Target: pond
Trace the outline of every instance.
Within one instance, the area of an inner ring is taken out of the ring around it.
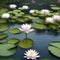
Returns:
[[[31,38],[34,42],[34,44],[32,48],[30,49],[35,49],[36,50],[40,53],[41,57],[40,59],[36,59],[39,60],[42,58],[50,58],[53,60],[59,60],[59,58],[58,58],[53,55],[49,53],[48,48],[49,43],[53,41],[60,41],[60,36],[57,32],[56,34],[52,32],[53,33],[47,32],[49,31],[44,32],[43,30],[42,32],[36,31],[38,32],[35,31],[33,32],[28,34],[28,38]],[[10,30],[14,28],[19,28],[21,26],[17,24],[12,25],[14,24],[12,24],[8,30],[4,32],[2,32],[8,34],[8,38],[5,39],[7,40],[11,38],[17,38],[21,40],[25,38],[25,34],[24,33],[15,35],[9,33]],[[17,60],[21,60],[19,59],[23,60],[27,60],[23,58],[24,54],[25,51],[29,49],[24,49],[18,46],[17,48],[17,52],[12,56],[4,57],[0,57],[1,58],[8,58],[6,59],[11,58],[15,58]]]
[[[27,51],[29,49],[33,49],[39,52],[39,53],[41,57],[38,59],[36,60],[44,60],[43,57],[44,58],[48,58],[46,59],[45,60],[50,60],[50,59],[53,60],[60,60],[60,56],[55,57],[57,56],[55,55],[54,57],[54,53],[53,55],[48,49],[48,45],[49,46],[51,42],[56,41],[54,42],[59,42],[60,44],[60,21],[56,22],[49,24],[51,23],[46,23],[44,20],[46,16],[45,15],[39,15],[39,11],[42,9],[48,9],[53,11],[50,15],[46,15],[49,17],[50,17],[57,12],[59,12],[60,14],[59,8],[60,10],[59,4],[55,4],[59,7],[57,9],[53,8],[55,9],[51,9],[50,4],[44,4],[41,6],[42,5],[33,4],[35,5],[31,4],[32,5],[28,4],[25,5],[31,6],[30,7],[29,11],[31,9],[36,9],[35,12],[38,12],[32,15],[30,15],[32,14],[28,15],[28,10],[26,11],[27,10],[23,10],[21,8],[15,10],[13,8],[13,12],[11,8],[11,11],[8,11],[8,13],[12,14],[10,18],[11,19],[6,19],[2,21],[2,17],[0,20],[0,34],[7,34],[6,37],[8,38],[4,39],[6,40],[4,44],[7,44],[9,40],[9,39],[14,38],[16,38],[20,41],[18,42],[23,41],[24,38],[26,38],[24,33],[19,32],[19,29],[18,31],[18,35],[17,32],[16,34],[17,30],[12,33],[11,30],[16,28],[16,29],[20,28],[21,25],[27,23],[31,23],[33,27],[35,30],[32,32],[28,33],[27,37],[33,40],[33,47],[25,49],[21,47],[17,44],[18,45],[14,46],[11,44],[12,42],[9,43],[13,46],[12,47],[8,46],[9,47],[5,46],[5,48],[3,45],[3,49],[0,45],[1,48],[0,51],[3,50],[2,52],[6,50],[4,49],[8,49],[8,51],[7,51],[1,55],[0,58],[0,60],[26,60],[28,59],[24,59],[24,55],[25,51]],[[0,35],[0,40],[1,40],[2,39],[2,41],[5,37],[3,39],[2,38],[2,35]],[[13,53],[14,50],[15,52],[14,48],[16,48],[16,52],[15,53],[14,55],[14,51]],[[18,4],[18,8],[19,7],[23,5]],[[9,52],[13,52],[11,54],[11,56],[8,55],[11,53]],[[21,15],[19,15],[17,14],[21,13]],[[9,53],[6,55],[6,52]],[[19,12],[19,9],[21,9],[21,10]],[[30,21],[31,19],[32,17],[32,21]],[[6,25],[7,23],[8,21],[8,25]],[[0,42],[1,44],[2,42],[1,41]],[[60,49],[60,48],[56,47],[59,49]],[[26,20],[24,19],[27,18]],[[12,51],[11,50],[12,49],[13,50],[13,51]],[[55,7],[54,5],[53,7]],[[22,12],[20,12],[21,11],[22,10]],[[0,16],[1,18],[1,14]],[[4,56],[5,54],[6,56]],[[26,16],[25,14],[26,13]],[[38,17],[40,18],[37,18]]]

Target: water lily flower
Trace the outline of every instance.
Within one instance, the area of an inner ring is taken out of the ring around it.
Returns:
[[[21,25],[21,28],[18,28],[23,32],[28,33],[33,31],[35,29],[31,29],[32,25],[31,27],[31,24],[25,24]]]
[[[54,15],[52,18],[55,20],[60,20],[60,15]]]
[[[18,6],[14,4],[12,4],[8,6],[12,9],[14,9]]]
[[[30,10],[29,13],[34,13],[35,11],[34,10]]]
[[[46,17],[46,22],[49,23],[53,23],[54,21],[52,17],[48,17],[47,19]]]
[[[36,51],[31,49],[27,51],[25,51],[24,56],[25,54],[24,58],[35,60],[40,57],[39,53]]]
[[[39,12],[44,15],[48,15],[50,12],[50,11],[46,9],[43,9]]]
[[[22,6],[22,9],[28,9],[30,8],[26,5]]]
[[[6,13],[2,14],[1,18],[5,18],[7,19],[11,16],[10,15],[9,13]]]

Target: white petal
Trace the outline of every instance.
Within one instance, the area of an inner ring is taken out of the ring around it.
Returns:
[[[29,32],[35,31],[34,30],[34,29],[30,29]]]
[[[20,31],[25,31],[23,29],[19,28]]]

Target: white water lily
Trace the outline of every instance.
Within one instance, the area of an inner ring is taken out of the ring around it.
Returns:
[[[2,14],[1,18],[5,18],[7,19],[11,16],[10,15],[9,13],[6,13]]]
[[[12,4],[8,6],[12,9],[14,9],[18,6],[14,4]]]
[[[54,15],[52,18],[55,20],[60,20],[60,15]]]
[[[29,13],[34,13],[35,11],[34,10],[30,10]]]
[[[22,9],[28,9],[30,8],[26,5],[22,6]]]
[[[33,31],[35,29],[30,28],[32,27],[31,24],[24,24],[20,26],[22,27],[20,28],[19,29],[23,32],[28,33]]]
[[[54,21],[52,17],[48,17],[47,19],[46,17],[46,22],[49,23],[53,23]]]
[[[40,57],[39,53],[36,51],[31,49],[27,51],[25,51],[24,56],[25,54],[24,58],[35,60]]]
[[[44,15],[48,15],[50,12],[50,11],[46,9],[43,9],[39,12]]]

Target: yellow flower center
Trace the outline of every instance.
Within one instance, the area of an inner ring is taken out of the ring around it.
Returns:
[[[32,55],[36,52],[32,51],[29,51],[31,52],[28,54]]]

